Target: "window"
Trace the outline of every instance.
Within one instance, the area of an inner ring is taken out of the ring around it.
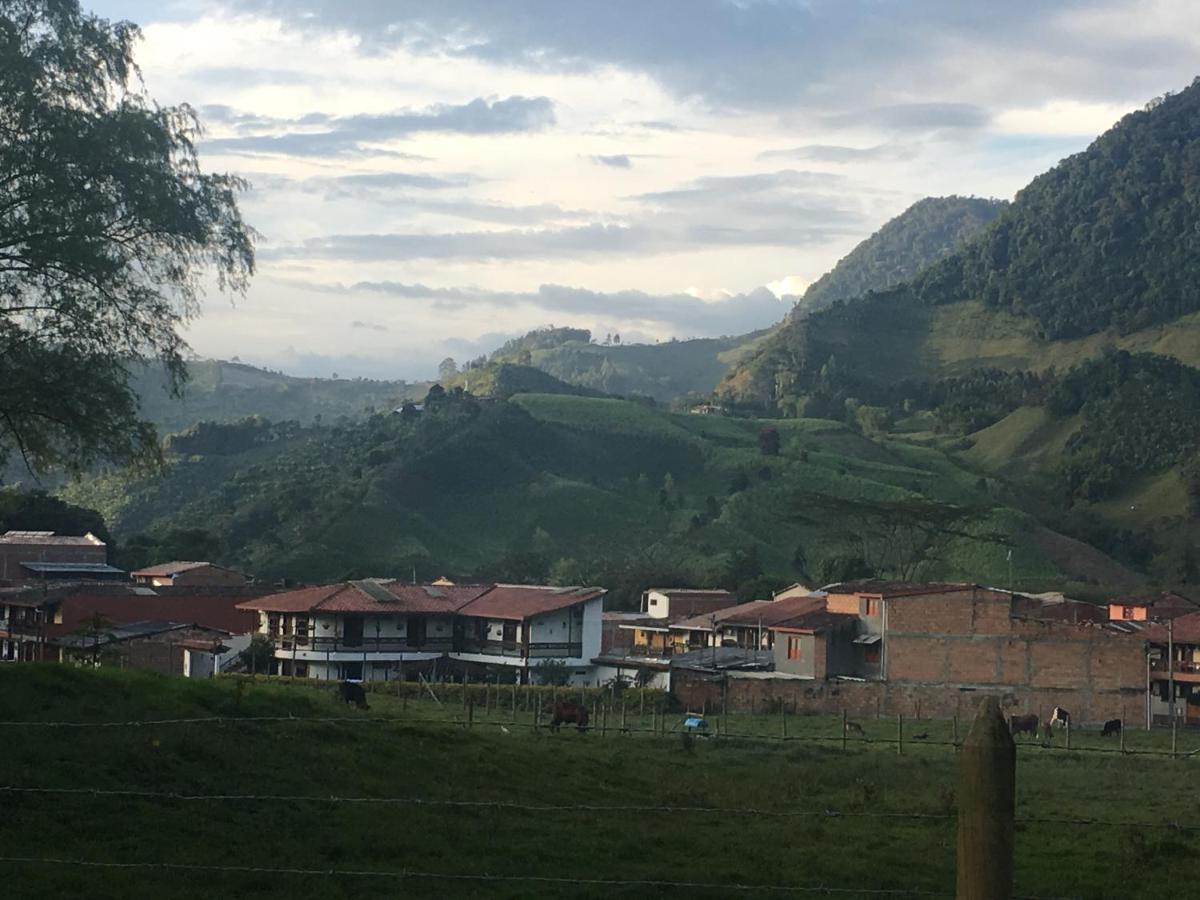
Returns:
[[[802,639],[798,636],[789,636],[787,639],[787,659],[797,661],[802,658]]]
[[[279,636],[280,624],[280,615],[277,613],[269,613],[267,621],[267,631],[269,636],[274,637]]]
[[[517,623],[514,621],[507,621],[503,623],[502,632],[502,640],[507,644],[515,644],[517,637]]]
[[[649,605],[652,606],[657,606],[658,604],[658,598],[653,597],[649,599]]]
[[[880,612],[880,601],[877,599],[866,599],[864,602],[864,615],[868,617],[878,616]]]
[[[305,617],[297,617],[295,625],[296,642],[299,644],[307,644],[308,640],[309,620]]]
[[[1135,612],[1134,607],[1124,606],[1122,608],[1122,619],[1130,620],[1134,618]]]

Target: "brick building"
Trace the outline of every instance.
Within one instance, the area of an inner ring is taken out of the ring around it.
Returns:
[[[1139,630],[1123,629],[1085,603],[1076,608],[970,584],[912,584],[872,581],[830,586],[826,600],[828,613],[858,617],[854,633],[842,627],[836,630],[861,651],[860,663],[876,662],[875,670],[850,680],[828,671],[823,679],[814,671],[811,681],[742,679],[731,673],[725,686],[707,676],[684,673],[671,686],[690,705],[714,698],[725,687],[732,707],[774,697],[804,710],[834,712],[846,707],[852,714],[892,714],[949,716],[974,710],[981,694],[996,694],[1010,711],[1047,716],[1054,706],[1064,706],[1082,723],[1121,718],[1131,722],[1144,720],[1146,699],[1146,642]]]
[[[8,531],[0,535],[0,580],[18,581],[30,578],[34,574],[24,565],[41,563],[78,564],[89,566],[104,566],[107,562],[107,547],[104,541],[90,533],[80,536],[57,535],[52,531]]]

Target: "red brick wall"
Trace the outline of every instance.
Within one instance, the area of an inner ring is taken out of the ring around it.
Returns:
[[[747,709],[752,696],[756,706],[776,697],[802,711],[836,713],[844,707],[853,714],[918,715],[941,717],[971,714],[984,694],[997,694],[1011,711],[1048,717],[1054,705],[1067,708],[1079,722],[1096,722],[1115,717],[1137,722],[1144,718],[1145,688],[1144,641],[1135,635],[1122,635],[1090,625],[1013,619],[1010,595],[995,591],[969,589],[939,594],[889,599],[885,642],[886,682],[832,682],[774,679],[770,681],[730,678],[730,709]],[[717,688],[690,673],[672,673],[672,691],[691,705],[718,697]]]

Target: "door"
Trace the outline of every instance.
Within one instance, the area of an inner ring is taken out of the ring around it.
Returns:
[[[353,616],[355,617],[345,617],[343,621],[343,645],[346,647],[361,647],[363,642],[363,617]]]
[[[420,647],[425,643],[426,637],[426,619],[422,616],[408,616],[406,624],[406,642],[409,647]]]

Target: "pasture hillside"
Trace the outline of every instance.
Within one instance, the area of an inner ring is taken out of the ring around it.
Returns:
[[[914,721],[902,754],[884,740],[888,723],[865,721],[867,739],[840,746],[834,717],[789,717],[786,742],[777,738],[780,715],[750,717],[729,726],[763,736],[682,740],[677,713],[665,716],[667,735],[651,735],[649,727],[620,735],[611,716],[608,734],[533,730],[531,712],[472,708],[472,728],[443,685],[443,705],[373,693],[369,713],[335,704],[330,688],[226,681],[191,682],[129,672],[15,664],[0,671],[0,718],[7,750],[0,760],[5,825],[0,874],[9,896],[105,896],[162,900],[219,896],[345,898],[363,896],[530,898],[754,895],[894,892],[898,896],[953,896],[957,757],[950,745],[925,745],[915,734],[942,739],[950,723]],[[1190,896],[1194,879],[1188,849],[1198,824],[1185,785],[1197,760],[1043,748],[1024,740],[1018,751],[1015,892],[1019,896],[1145,898]],[[1126,745],[1165,747],[1170,735],[1129,732]],[[1179,750],[1192,750],[1196,736],[1184,735]]]
[[[453,392],[422,414],[375,416],[361,423],[284,429],[210,426],[178,439],[165,475],[131,479],[114,473],[82,481],[62,491],[73,502],[100,510],[126,548],[177,532],[208,534],[209,556],[264,578],[319,580],[410,573],[520,581],[605,584],[615,604],[632,604],[648,582],[725,586],[753,597],[805,577],[823,583],[870,570],[913,576],[1005,583],[1009,577],[1007,552],[1013,550],[1015,584],[1045,590],[1086,581],[1094,591],[1136,586],[1138,576],[1114,566],[1098,552],[1061,566],[1037,539],[1042,523],[1012,504],[1001,481],[984,479],[936,449],[904,441],[872,440],[843,423],[816,419],[775,421],[674,414],[634,401],[555,394],[519,394],[510,401],[481,402]]]

